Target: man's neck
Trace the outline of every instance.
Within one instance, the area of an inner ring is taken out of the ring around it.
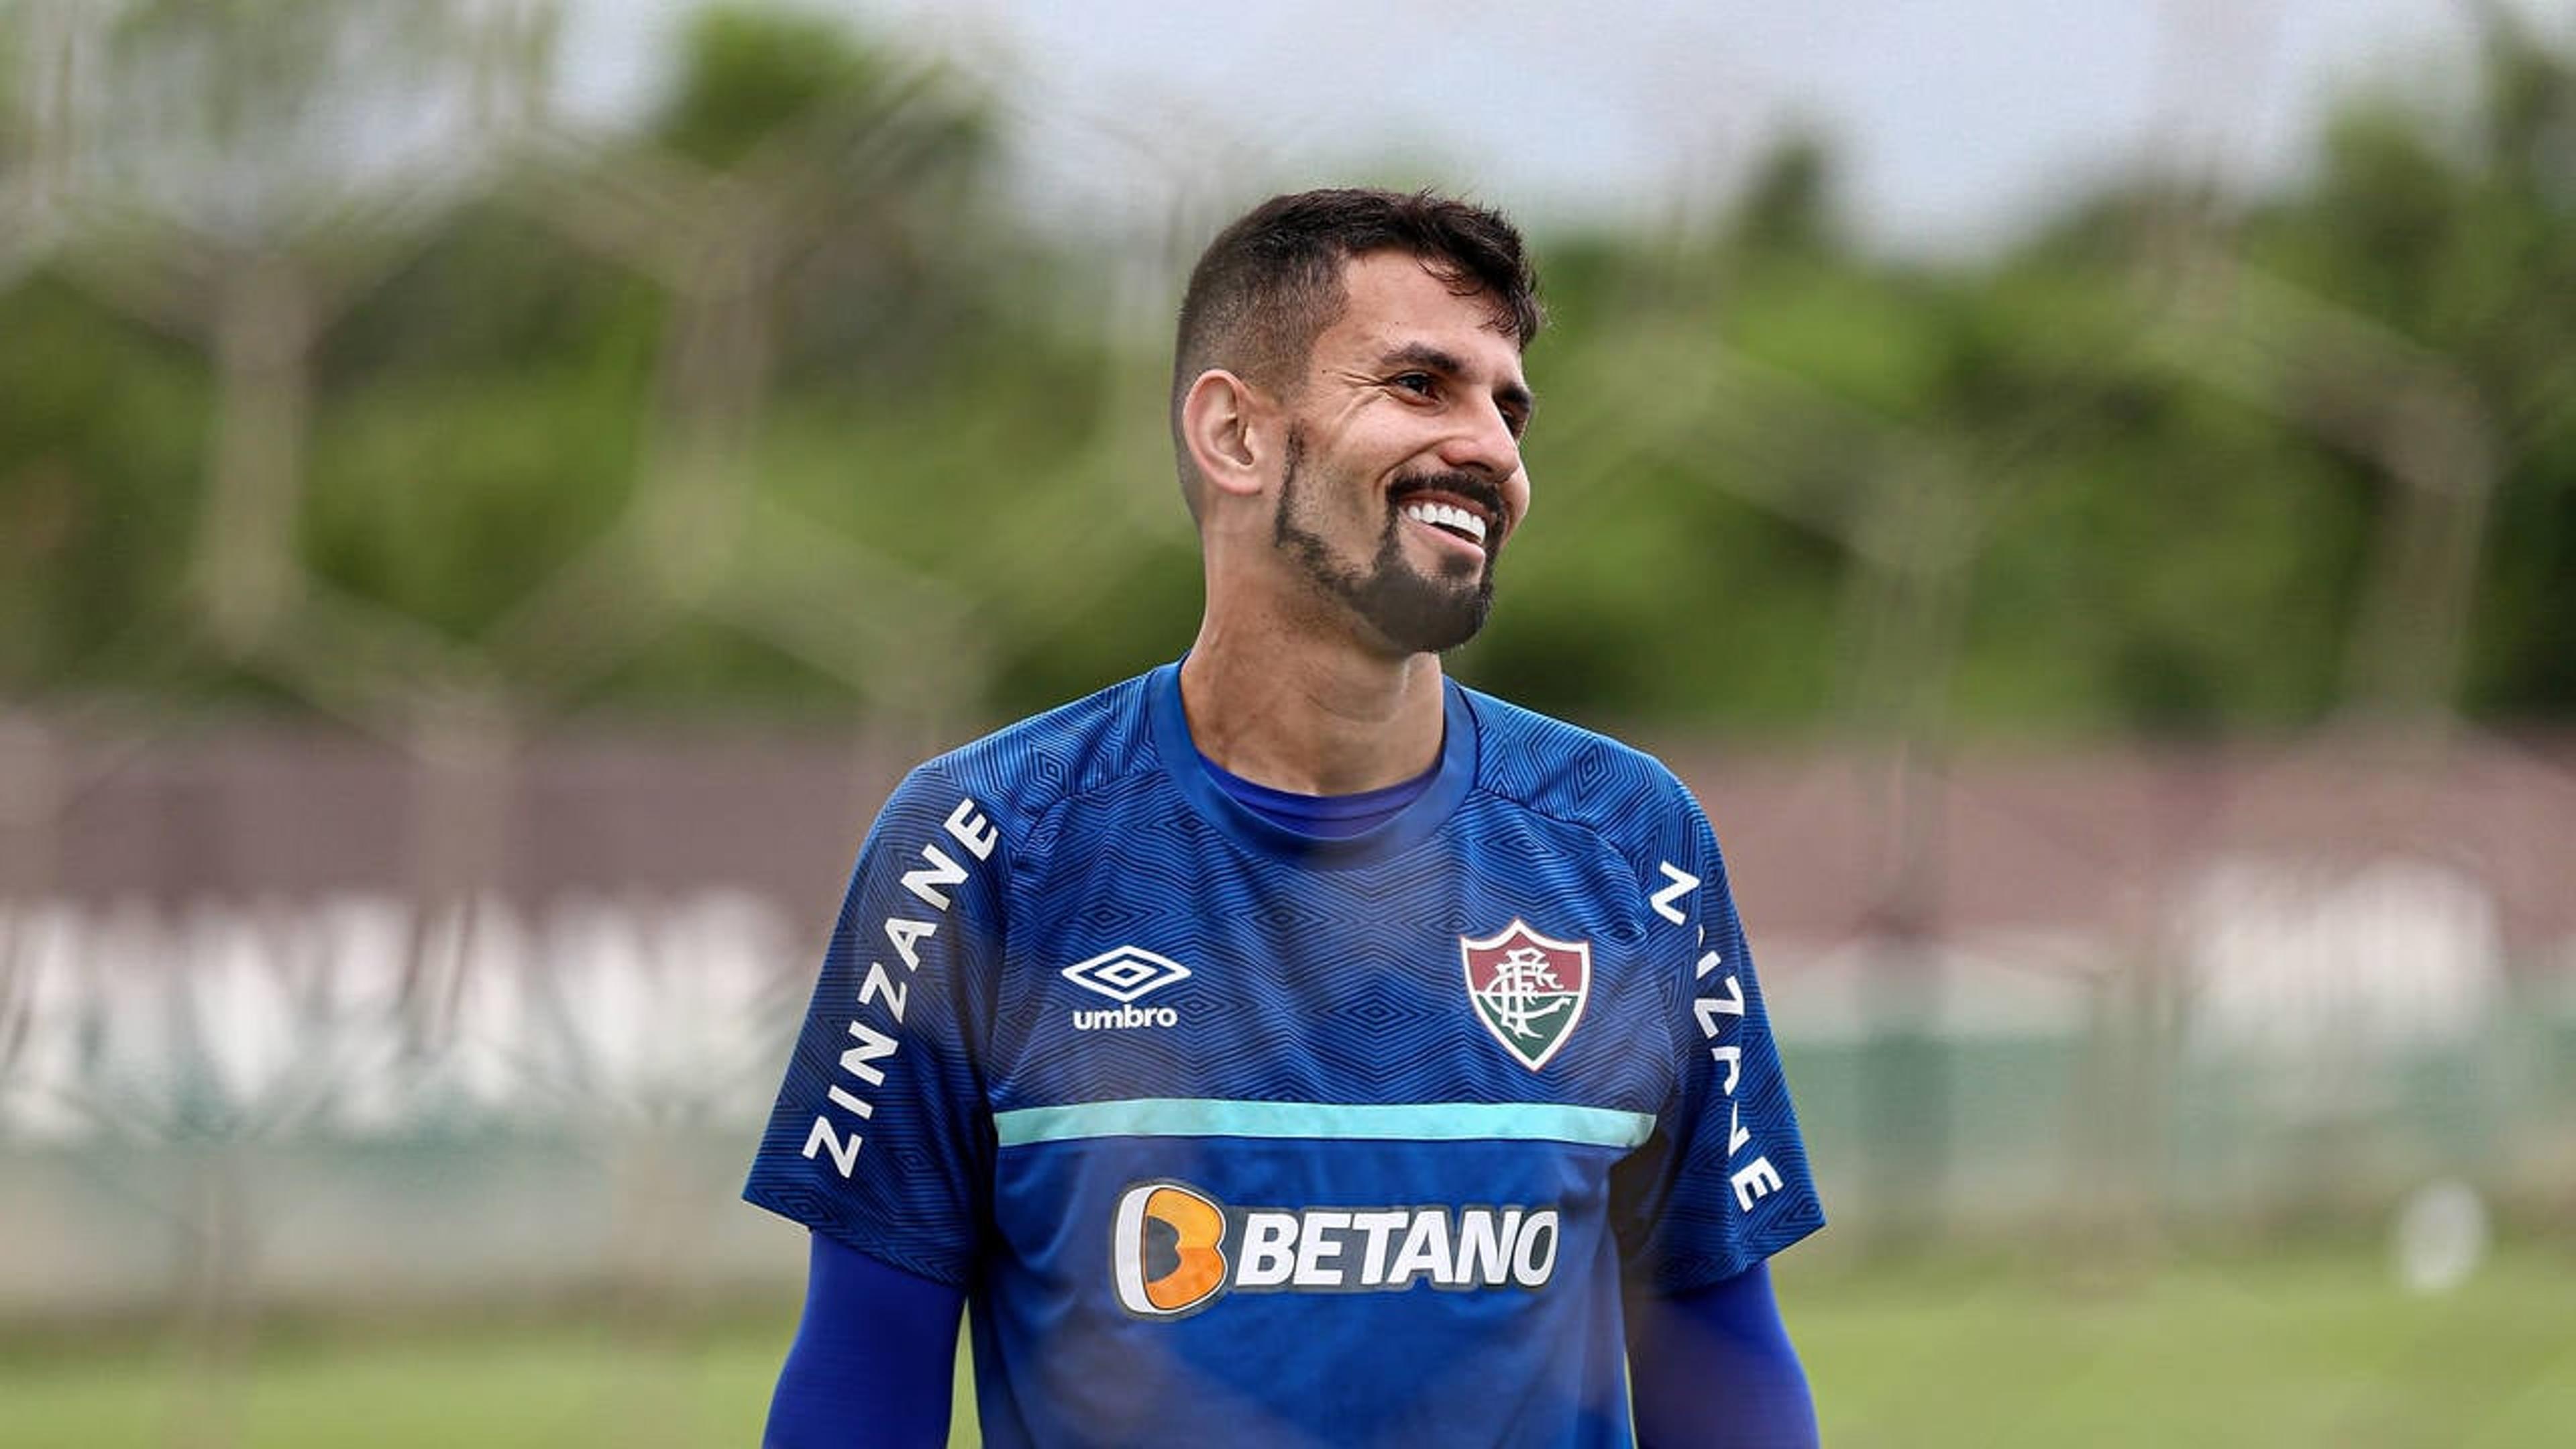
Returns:
[[[1210,618],[1180,671],[1183,701],[1192,739],[1200,751],[1233,775],[1276,789],[1314,795],[1344,795],[1399,784],[1431,769],[1441,751],[1445,716],[1441,668],[1436,655],[1425,653],[1390,659],[1338,641],[1288,637],[1281,631],[1258,631],[1267,637],[1232,634]]]

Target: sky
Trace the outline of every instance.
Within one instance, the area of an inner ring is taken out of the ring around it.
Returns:
[[[1839,201],[1865,245],[1894,254],[1957,255],[2003,240],[2091,178],[2149,165],[2242,188],[2290,178],[2310,152],[2325,99],[2358,86],[2394,86],[2435,101],[2460,87],[2476,8],[2469,0],[1642,0],[1613,5],[1494,0],[1475,6],[1391,7],[1359,0],[1183,5],[1136,0],[1048,4],[985,0],[804,0],[946,60],[1000,100],[1020,191],[1035,210],[1076,232],[1147,228],[1186,213],[1218,218],[1272,190],[1349,179],[1432,182],[1499,204],[1537,226],[1586,220],[1693,223],[1717,214],[1751,163],[1782,134],[1804,126],[1828,136],[1841,160]],[[613,117],[650,93],[688,0],[576,0],[565,91],[574,112]],[[2500,0],[2563,41],[2576,37],[2576,0]]]

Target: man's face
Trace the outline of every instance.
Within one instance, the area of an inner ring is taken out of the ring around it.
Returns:
[[[1323,597],[1347,609],[1391,651],[1406,654],[1455,648],[1478,632],[1490,607],[1495,557],[1529,505],[1529,486],[1517,446],[1532,406],[1514,337],[1493,327],[1492,299],[1482,294],[1460,297],[1409,254],[1379,251],[1346,263],[1344,312],[1313,343],[1301,387],[1292,402],[1273,536],[1279,548]]]

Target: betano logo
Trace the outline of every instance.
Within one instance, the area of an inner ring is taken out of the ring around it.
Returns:
[[[1112,1257],[1116,1294],[1123,1309],[1139,1318],[1178,1318],[1203,1310],[1225,1292],[1402,1292],[1421,1282],[1452,1291],[1511,1286],[1534,1291],[1551,1281],[1561,1239],[1558,1208],[1421,1206],[1232,1209],[1183,1182],[1165,1180],[1134,1183],[1123,1192],[1114,1215]]]

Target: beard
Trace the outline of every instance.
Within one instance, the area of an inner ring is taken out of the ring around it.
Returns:
[[[1301,430],[1291,428],[1285,444],[1283,479],[1274,521],[1274,540],[1324,596],[1343,604],[1400,651],[1440,653],[1466,643],[1480,631],[1491,609],[1494,569],[1493,554],[1471,570],[1463,564],[1436,577],[1420,572],[1404,555],[1398,506],[1410,494],[1437,488],[1482,501],[1499,517],[1500,499],[1491,485],[1472,475],[1426,474],[1400,476],[1387,492],[1387,512],[1375,553],[1364,565],[1339,559],[1324,537],[1306,524],[1310,501],[1302,494],[1304,441]]]

